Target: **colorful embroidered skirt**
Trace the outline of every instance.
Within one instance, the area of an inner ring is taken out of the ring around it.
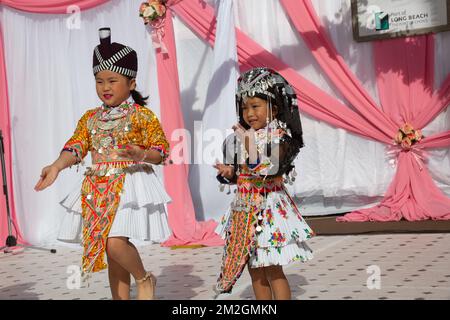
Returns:
[[[219,292],[230,292],[234,284],[240,276],[246,263],[252,268],[276,265],[286,265],[296,260],[305,261],[310,260],[313,256],[312,251],[305,241],[315,234],[304,220],[293,200],[289,195],[282,182],[281,178],[261,181],[261,178],[253,177],[238,177],[238,191],[231,207],[223,217],[216,230],[226,241],[223,258],[221,274],[218,281],[217,288]]]

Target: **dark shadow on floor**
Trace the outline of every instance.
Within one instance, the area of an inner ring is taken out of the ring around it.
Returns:
[[[1,288],[0,291],[0,300],[39,300],[39,294],[32,292],[28,291],[34,287],[36,283],[34,282],[30,282],[28,283],[23,283],[7,287]]]
[[[161,300],[190,300],[199,294],[192,289],[203,287],[205,281],[203,280],[193,272],[194,265],[178,264],[177,265],[167,266],[163,268],[159,274],[154,274],[157,278],[156,295],[156,299]],[[134,293],[137,291],[134,284],[132,289]]]

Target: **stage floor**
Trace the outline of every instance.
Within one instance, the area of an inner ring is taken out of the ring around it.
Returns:
[[[325,299],[450,299],[450,233],[411,233],[405,234],[318,236],[308,241],[316,257],[307,263],[296,262],[284,268],[289,280],[293,294],[293,299],[300,300]],[[69,281],[74,275],[69,266],[78,266],[81,255],[81,248],[62,247],[56,247],[58,253],[54,254],[28,248],[18,255],[0,253],[0,299],[110,299],[110,294],[106,271],[94,274],[90,281],[89,287],[71,288],[77,283]],[[158,278],[157,299],[212,299],[214,295],[213,288],[219,271],[222,247],[206,247],[195,249],[172,249],[153,244],[138,247],[147,269],[153,271]],[[237,283],[231,295],[221,295],[218,299],[254,299],[248,272],[246,270]],[[379,290],[376,282],[368,280],[374,278],[378,269],[380,273]],[[134,283],[132,297],[135,297]]]

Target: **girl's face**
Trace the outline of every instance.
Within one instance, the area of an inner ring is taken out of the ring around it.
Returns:
[[[124,101],[130,96],[130,91],[135,89],[136,87],[135,79],[130,79],[118,73],[107,70],[104,70],[99,72],[95,75],[97,96],[107,105],[114,107],[120,105]]]
[[[256,130],[266,127],[266,120],[268,115],[267,102],[266,100],[256,97],[246,99],[241,106],[244,120],[249,126]],[[276,114],[276,110],[274,107],[272,111],[272,115],[274,118]]]

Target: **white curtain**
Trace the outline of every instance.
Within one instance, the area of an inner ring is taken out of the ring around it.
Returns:
[[[448,195],[450,195],[450,148],[442,148],[430,150],[428,160],[429,158],[428,167],[434,180],[441,189]],[[435,51],[435,87],[439,88],[450,72],[450,60],[449,56],[450,48],[450,32],[443,32],[435,35],[436,42]],[[439,132],[450,130],[450,111],[448,107],[428,125],[424,131],[424,135],[428,135]]]
[[[44,192],[36,193],[33,189],[43,166],[54,161],[64,143],[71,135],[78,119],[86,110],[99,105],[91,70],[93,49],[98,43],[97,29],[109,25],[112,29],[112,41],[128,44],[137,51],[139,60],[138,89],[150,96],[149,107],[159,115],[159,104],[155,58],[149,34],[137,14],[141,0],[117,0],[81,13],[80,29],[67,29],[67,15],[28,14],[4,7],[0,13],[4,35],[11,114],[13,149],[13,163],[15,199],[20,226],[28,242],[41,244],[54,242],[64,212],[57,203],[71,190],[77,179],[81,179],[84,168],[77,173],[75,168],[62,172],[54,185]],[[299,202],[304,215],[312,215],[338,213],[375,204],[382,196],[392,179],[395,170],[387,160],[384,145],[353,135],[302,114],[305,145],[296,161],[298,180],[289,188]],[[225,92],[234,86],[232,75],[224,82],[217,78],[217,72],[232,52],[227,50],[222,57],[194,35],[176,16],[174,22],[182,104],[186,127],[190,132],[192,140],[191,161],[195,164],[190,167],[190,185],[198,219],[220,218],[229,203],[233,194],[219,193],[214,171],[200,158],[203,150],[197,121],[201,121],[204,131],[209,128],[223,129],[234,123],[234,104]],[[322,89],[346,103],[322,72],[301,38],[292,27],[278,0],[233,0],[235,25]],[[373,98],[378,101],[372,62],[370,43],[356,43],[351,39],[350,0],[313,0],[314,6],[338,50]],[[450,197],[450,153],[446,148],[429,152],[429,168],[438,186]],[[450,71],[450,32],[436,34],[436,85],[440,85]],[[445,111],[423,130],[426,135],[450,129],[450,113]],[[230,21],[225,15],[219,21],[220,38],[232,40]],[[226,90],[217,87],[217,83],[227,83]],[[207,140],[204,146],[212,146]]]
[[[182,80],[181,87],[183,108],[185,112],[185,118],[191,118],[186,123],[192,133],[194,147],[189,179],[193,201],[198,219],[211,218],[219,218],[221,214],[225,212],[232,198],[232,193],[219,192],[216,177],[217,173],[213,166],[216,160],[222,162],[222,143],[225,136],[230,133],[232,125],[236,123],[235,100],[235,86],[239,74],[237,60],[235,32],[230,32],[234,27],[233,0],[219,0],[210,4],[216,6],[217,28],[214,50],[198,39],[177,19],[175,23],[180,77]],[[206,54],[192,55],[191,59],[196,59],[192,67],[203,66],[190,74],[185,70],[189,68],[184,62],[192,61],[186,56],[200,51]],[[190,35],[182,38],[186,41],[180,41],[179,34],[185,34]],[[192,74],[198,75],[198,80],[193,79]],[[194,106],[190,107],[193,102],[199,102]]]

